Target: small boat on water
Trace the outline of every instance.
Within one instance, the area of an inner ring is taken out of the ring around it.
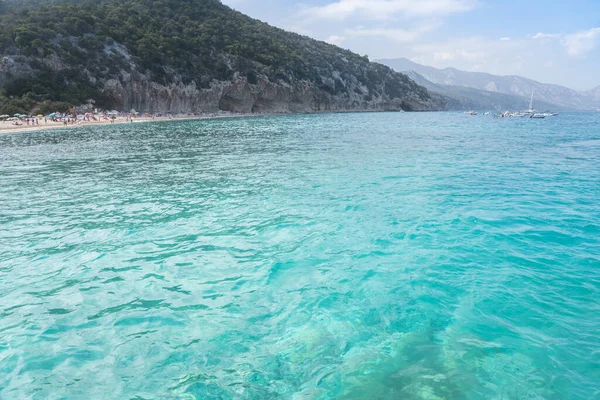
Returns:
[[[494,118],[521,118],[528,117],[532,119],[542,119],[550,117],[558,116],[560,114],[557,112],[546,111],[544,112],[539,112],[533,108],[533,101],[534,93],[532,92],[531,98],[528,110],[512,112],[510,111],[500,112],[493,115]],[[476,112],[470,111],[466,111],[465,114],[476,113],[471,115],[477,115]],[[488,115],[492,112],[487,112],[483,115]]]
[[[471,111],[473,110],[469,111],[465,111],[464,114],[473,115],[477,115],[479,114],[475,111]]]
[[[533,107],[533,102],[534,92],[532,91],[531,99],[530,102],[529,109],[524,111],[523,113],[527,115],[532,115],[536,113],[536,111]]]
[[[486,115],[486,116],[491,114],[491,112],[489,111],[486,112],[482,115]]]

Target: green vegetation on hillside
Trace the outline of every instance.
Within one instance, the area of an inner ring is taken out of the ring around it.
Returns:
[[[13,0],[4,7],[10,9],[0,16],[0,55],[10,55],[15,62],[33,60],[33,77],[16,81],[4,86],[2,95],[12,99],[13,109],[19,103],[25,108],[46,101],[79,104],[92,97],[99,105],[110,107],[113,100],[104,97],[94,82],[119,76],[120,72],[136,70],[149,74],[152,80],[161,83],[180,81],[184,83],[196,82],[199,87],[208,88],[213,80],[230,81],[236,72],[247,77],[250,83],[256,83],[258,74],[266,75],[271,80],[290,82],[301,80],[310,81],[329,94],[340,94],[346,89],[340,80],[322,79],[337,71],[343,77],[353,76],[370,91],[369,96],[373,96],[384,81],[386,93],[393,98],[410,91],[416,92],[421,99],[429,99],[427,92],[403,75],[392,73],[388,67],[371,63],[368,59],[334,46],[275,28],[233,10],[214,0],[90,0],[21,6],[18,0]]]

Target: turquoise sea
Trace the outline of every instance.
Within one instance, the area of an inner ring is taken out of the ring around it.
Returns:
[[[136,124],[0,135],[0,399],[600,399],[600,114],[566,114],[546,120],[505,119],[449,113],[382,113],[259,117]]]

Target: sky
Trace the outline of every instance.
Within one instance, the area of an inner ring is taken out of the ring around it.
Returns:
[[[370,60],[405,57],[419,63],[439,68],[454,67],[462,70],[484,72],[502,75],[519,75],[542,82],[562,85],[578,90],[587,90],[600,86],[600,0],[351,0],[221,0],[227,5],[248,15],[278,27],[322,40],[370,57]]]

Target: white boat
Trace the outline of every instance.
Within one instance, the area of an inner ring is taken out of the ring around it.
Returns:
[[[469,111],[465,111],[464,114],[473,115],[477,115],[479,114],[475,111],[471,111],[473,110]]]
[[[531,114],[530,118],[535,119],[542,119],[546,118],[546,114],[542,114],[535,113]]]
[[[516,117],[518,118],[527,117],[525,116],[530,115],[525,112],[513,112],[515,113],[510,113],[509,117]]]
[[[532,91],[531,99],[530,102],[529,109],[523,112],[527,115],[532,115],[536,113],[536,111],[533,107],[533,100],[534,92]]]
[[[483,114],[485,115],[490,115],[491,113],[492,112],[488,111]]]

